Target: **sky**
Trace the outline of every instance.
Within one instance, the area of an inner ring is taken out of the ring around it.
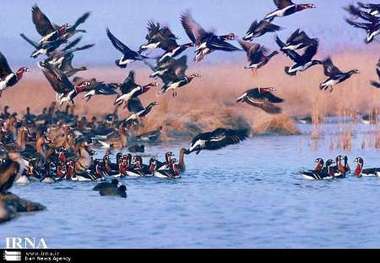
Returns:
[[[172,0],[69,0],[62,1],[53,0],[1,0],[0,49],[7,57],[10,63],[32,65],[38,62],[29,57],[33,48],[18,36],[23,33],[35,40],[40,39],[31,20],[31,7],[36,3],[51,20],[57,24],[72,23],[82,14],[87,11],[91,11],[91,16],[82,27],[88,31],[83,37],[81,44],[93,43],[97,45],[92,49],[77,54],[82,63],[89,63],[101,65],[113,65],[114,61],[120,54],[112,46],[105,34],[106,27],[110,28],[113,33],[132,49],[136,49],[144,40],[146,32],[145,26],[148,20],[153,20],[169,26],[179,38],[179,43],[185,43],[189,41],[179,21],[180,14],[189,9],[194,17],[205,29],[214,29],[217,33],[224,34],[233,32],[242,37],[253,20],[262,18],[275,8],[272,0],[188,0],[184,1]],[[276,19],[275,23],[285,28],[278,34],[284,39],[297,28],[303,29],[312,36],[320,38],[321,48],[325,50],[333,50],[339,47],[350,45],[359,47],[363,46],[364,32],[353,28],[346,24],[344,20],[347,15],[342,7],[354,2],[349,0],[312,0],[308,1],[317,5],[316,9],[307,10],[285,18]],[[258,41],[272,49],[276,48],[272,35],[261,37]],[[209,61],[233,60],[234,56],[219,53],[213,56]]]

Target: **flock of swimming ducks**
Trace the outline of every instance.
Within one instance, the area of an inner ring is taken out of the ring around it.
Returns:
[[[306,179],[313,180],[328,180],[340,178],[344,178],[352,172],[348,164],[348,157],[346,156],[338,155],[335,160],[329,159],[325,162],[322,158],[317,158],[315,161],[315,167],[313,170],[309,170],[301,172],[302,176]],[[380,177],[380,168],[364,168],[364,161],[362,157],[357,157],[354,161],[355,168],[352,174],[357,177]]]
[[[156,82],[160,79],[162,95],[172,90],[173,97],[177,96],[177,92],[196,78],[201,77],[199,73],[187,74],[187,55],[182,55],[187,49],[194,48],[194,63],[200,62],[215,51],[233,52],[242,51],[246,52],[249,64],[243,68],[256,71],[267,65],[273,57],[281,52],[293,62],[283,70],[290,76],[294,76],[316,65],[322,65],[327,79],[320,83],[320,89],[333,91],[333,87],[347,80],[354,74],[360,73],[356,69],[343,72],[333,62],[331,58],[320,60],[314,59],[318,50],[319,40],[308,36],[303,30],[297,29],[284,42],[276,35],[275,42],[280,49],[273,51],[253,41],[263,35],[278,32],[282,28],[272,22],[276,19],[317,7],[313,4],[296,4],[289,0],[273,0],[277,9],[269,13],[260,21],[255,20],[241,39],[233,33],[218,36],[212,31],[205,30],[192,16],[188,11],[181,15],[180,22],[189,39],[189,43],[178,43],[178,38],[168,27],[152,21],[148,21],[146,40],[137,50],[131,49],[107,28],[106,34],[110,42],[122,56],[115,61],[116,67],[125,68],[133,62],[142,62],[151,69],[152,82],[143,84],[135,82],[135,71],[130,71],[122,83],[106,83],[95,78],[85,79],[76,75],[88,68],[84,66],[76,68],[72,64],[75,52],[89,50],[94,44],[78,45],[82,40],[82,36],[73,39],[76,35],[86,33],[81,27],[90,16],[89,12],[84,13],[72,24],[57,25],[48,18],[36,4],[32,9],[32,20],[39,35],[39,40],[34,40],[24,34],[19,35],[33,47],[31,58],[45,57],[37,64],[55,92],[58,105],[66,104],[66,111],[57,110],[56,103],[37,117],[28,110],[23,119],[18,119],[16,113],[10,114],[5,109],[2,115],[1,144],[4,157],[0,169],[0,192],[6,192],[14,182],[24,183],[34,180],[53,182],[60,180],[93,181],[111,177],[140,176],[152,176],[168,178],[178,178],[185,168],[184,155],[194,152],[198,154],[203,150],[216,150],[245,140],[249,135],[249,129],[239,130],[220,128],[213,131],[200,134],[193,139],[189,148],[180,150],[178,162],[170,152],[165,155],[165,161],[160,162],[154,158],[144,165],[142,155],[122,154],[122,150],[127,147],[129,139],[134,130],[153,109],[158,103],[153,101],[144,106],[139,97],[160,85]],[[115,96],[115,112],[120,106],[132,113],[127,119],[119,120],[116,113],[106,116],[101,120],[93,120],[89,122],[74,115],[70,108],[80,93],[88,101],[94,96]],[[353,17],[346,20],[351,25],[367,30],[367,43],[371,42],[379,33],[380,5],[357,3],[346,8]],[[280,104],[285,101],[273,93],[275,89],[271,87],[249,89],[237,98],[237,102],[245,103],[271,114],[277,114],[281,112]],[[5,56],[0,52],[0,93],[17,84],[29,69],[21,66],[15,73],[10,67]],[[145,134],[133,134],[135,142],[153,142],[158,140],[161,128]],[[100,160],[94,160],[92,156],[94,152],[91,147],[106,147],[106,155]],[[126,190],[114,181],[102,184],[107,190],[110,186],[115,195]],[[333,162],[327,161],[326,166],[322,163],[321,173],[314,171],[320,177],[328,172]],[[144,145],[136,144],[128,148],[129,152],[144,152]],[[146,52],[155,49],[163,50],[162,54],[156,58],[149,57]],[[110,161],[110,153],[115,150],[119,151],[114,162]],[[235,46],[230,42],[237,40],[241,48]],[[371,81],[374,87],[380,87],[378,81]],[[366,22],[357,22],[358,17]],[[379,62],[377,70],[380,79]]]

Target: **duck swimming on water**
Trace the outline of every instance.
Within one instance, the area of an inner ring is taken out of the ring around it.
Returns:
[[[357,177],[367,177],[380,176],[380,168],[368,168],[364,169],[364,159],[360,157],[357,157],[354,162],[356,166],[355,170],[354,171],[354,175]]]

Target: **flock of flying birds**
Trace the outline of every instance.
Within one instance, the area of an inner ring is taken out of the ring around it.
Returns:
[[[150,76],[154,81],[143,85],[135,82],[135,71],[130,71],[124,82],[120,83],[106,83],[93,78],[88,80],[76,75],[87,67],[73,67],[72,62],[76,52],[91,48],[95,44],[78,45],[82,39],[82,35],[74,39],[76,35],[87,32],[79,27],[91,16],[88,12],[79,17],[72,25],[67,24],[61,25],[53,24],[36,4],[32,9],[32,20],[41,39],[36,41],[21,33],[22,38],[33,47],[31,58],[45,57],[37,63],[56,94],[56,98],[59,103],[74,103],[75,98],[82,92],[87,101],[97,95],[116,96],[114,105],[126,107],[131,114],[125,121],[130,125],[138,123],[141,118],[149,114],[157,103],[152,102],[144,106],[139,98],[142,94],[159,85],[156,80],[161,80],[161,90],[163,94],[169,91],[176,97],[178,89],[184,87],[200,75],[196,73],[187,74],[187,56],[182,53],[191,48],[195,49],[194,63],[199,62],[215,51],[232,52],[243,51],[247,53],[248,64],[244,69],[258,70],[266,65],[275,56],[281,52],[287,56],[293,63],[284,68],[287,75],[294,76],[314,66],[322,65],[327,79],[320,83],[320,89],[333,91],[333,87],[347,80],[354,74],[360,73],[356,69],[345,71],[340,70],[329,57],[323,60],[314,59],[318,51],[319,40],[308,36],[306,32],[299,29],[295,31],[284,41],[276,36],[275,41],[280,51],[272,51],[254,41],[261,36],[279,31],[281,27],[273,23],[275,19],[291,15],[312,8],[316,8],[315,4],[297,4],[289,0],[274,0],[276,9],[265,16],[262,20],[253,22],[244,37],[239,38],[233,33],[218,35],[211,31],[205,30],[192,16],[189,12],[185,12],[180,16],[180,21],[184,30],[190,41],[186,43],[178,43],[178,37],[166,26],[150,21],[147,26],[146,41],[136,50],[131,49],[125,44],[107,28],[106,34],[113,46],[121,53],[121,57],[114,62],[119,68],[125,68],[133,62],[140,61],[150,68],[152,72]],[[352,26],[367,30],[366,44],[372,42],[380,32],[380,4],[364,4],[359,2],[345,8],[349,13],[351,18],[345,20]],[[236,102],[243,102],[272,114],[281,113],[281,108],[275,104],[281,103],[285,100],[273,94],[274,88],[255,88],[247,91],[238,98]],[[193,139],[189,152],[205,149],[217,149],[229,144],[238,142],[246,137],[234,135],[232,141],[227,129],[220,130],[200,135]],[[0,53],[0,93],[16,84],[29,69],[22,67],[13,73],[4,55]],[[154,49],[159,49],[163,51],[159,57],[151,58],[145,53]],[[372,85],[379,88],[380,82],[372,81]],[[236,39],[240,47],[230,43]],[[380,62],[377,71],[380,79]]]

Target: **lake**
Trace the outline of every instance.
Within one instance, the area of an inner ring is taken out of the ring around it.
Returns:
[[[332,122],[323,126],[324,135],[319,141],[317,148],[311,146],[310,135],[311,125],[298,125],[303,135],[291,136],[267,135],[254,137],[238,145],[234,145],[215,152],[204,151],[197,155],[186,156],[187,169],[181,179],[169,180],[154,178],[128,178],[123,181],[128,187],[128,198],[101,197],[98,193],[91,190],[95,183],[63,182],[51,185],[39,183],[13,187],[12,192],[28,199],[47,205],[47,211],[21,216],[13,221],[0,226],[0,246],[5,246],[5,237],[14,236],[44,238],[49,248],[322,248],[378,248],[380,244],[380,228],[377,220],[380,216],[379,204],[380,196],[380,178],[349,178],[329,181],[305,181],[299,174],[300,170],[313,167],[315,157],[333,158],[340,153],[348,154],[352,169],[354,157],[362,156],[369,166],[380,166],[379,153],[376,149],[361,149],[363,136],[374,130],[375,126],[355,125],[352,150],[346,153],[328,146],[343,126]],[[146,152],[162,157],[168,149],[176,153],[180,146],[186,146],[187,142],[148,147]]]

